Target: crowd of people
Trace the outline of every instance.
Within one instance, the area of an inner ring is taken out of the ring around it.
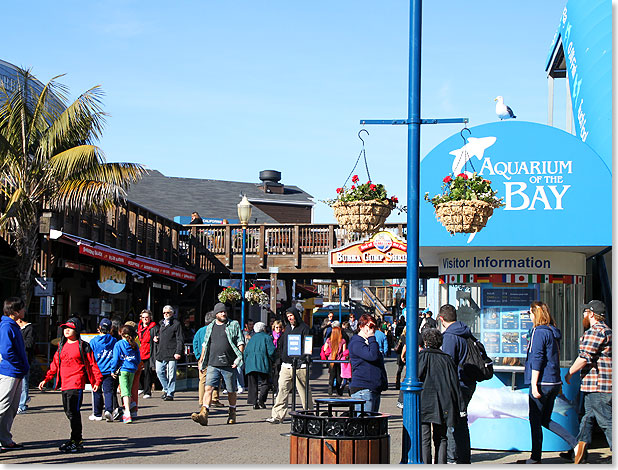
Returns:
[[[61,325],[58,347],[45,376],[38,386],[41,391],[55,378],[53,388],[61,390],[62,404],[70,425],[70,438],[58,448],[63,452],[79,452],[83,447],[82,425],[80,408],[86,383],[91,383],[94,397],[91,420],[130,423],[138,416],[138,398],[149,399],[153,395],[154,370],[162,389],[160,397],[166,401],[174,401],[177,364],[184,352],[185,334],[172,306],[166,305],[163,309],[163,319],[157,323],[148,309],[141,311],[139,324],[102,318],[98,326],[98,335],[87,342],[81,338],[82,326],[80,319],[74,316]],[[305,351],[290,355],[289,341],[292,334],[303,339],[313,333],[295,306],[289,307],[281,320],[271,319],[269,323],[248,321],[243,327],[228,316],[228,306],[219,302],[204,318],[204,326],[191,334],[198,371],[198,409],[190,418],[202,426],[208,426],[210,407],[225,407],[220,398],[226,394],[228,410],[225,424],[236,424],[238,394],[247,391],[247,403],[255,409],[267,409],[267,397],[271,389],[275,395],[268,424],[280,424],[285,420],[291,395],[296,389],[303,409],[313,409],[312,391],[308,379],[308,355]],[[530,385],[529,414],[532,446],[531,457],[519,463],[541,463],[544,427],[562,437],[573,449],[560,455],[577,463],[584,463],[594,421],[602,428],[611,449],[611,331],[605,320],[605,304],[592,300],[583,309],[584,334],[580,340],[579,355],[564,378],[569,383],[573,374],[580,372],[585,411],[576,437],[551,419],[554,403],[561,390],[560,363],[559,359],[561,334],[545,302],[533,302],[529,310],[533,326],[530,332],[525,365],[525,383]],[[470,438],[466,410],[476,388],[476,380],[467,374],[465,365],[472,333],[469,327],[457,319],[455,306],[447,304],[440,307],[436,320],[428,310],[418,318],[418,378],[422,384],[420,417],[422,434],[422,458],[425,463],[470,463]],[[328,395],[347,395],[364,402],[356,408],[371,412],[379,412],[382,392],[389,388],[384,360],[394,348],[398,365],[395,384],[399,390],[406,356],[406,326],[404,316],[391,325],[364,313],[357,320],[352,312],[344,323],[335,320],[331,311],[320,325],[321,337],[320,357],[328,366]],[[27,408],[27,381],[32,355],[28,347],[32,334],[24,321],[25,305],[21,298],[6,299],[0,325],[0,450],[5,451],[24,447],[12,439],[11,428],[15,416]],[[404,407],[401,391],[398,406]]]

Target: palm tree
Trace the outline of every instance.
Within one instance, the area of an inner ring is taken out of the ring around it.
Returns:
[[[20,295],[29,303],[33,279],[33,266],[38,254],[38,235],[39,219],[43,210],[65,210],[103,212],[125,199],[129,184],[139,179],[144,171],[141,165],[130,163],[106,163],[103,153],[94,143],[100,138],[106,114],[101,109],[102,91],[98,85],[90,89],[68,105],[67,88],[55,81],[63,75],[55,77],[44,86],[27,70],[15,67],[15,80],[5,83],[0,80],[0,200],[5,199],[0,206],[0,228],[17,253]]]

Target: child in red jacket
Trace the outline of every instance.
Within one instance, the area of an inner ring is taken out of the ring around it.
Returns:
[[[74,453],[83,449],[82,426],[80,410],[86,379],[92,384],[93,391],[98,391],[102,381],[102,375],[97,365],[93,354],[88,343],[80,339],[81,324],[78,318],[71,318],[64,324],[60,326],[63,330],[63,337],[60,342],[49,369],[43,381],[39,385],[39,390],[57,374],[56,390],[60,384],[62,392],[63,407],[71,426],[71,436],[69,440],[58,447],[61,452]]]

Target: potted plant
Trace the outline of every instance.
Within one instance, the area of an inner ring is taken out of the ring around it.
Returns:
[[[226,287],[223,291],[218,294],[218,300],[223,303],[228,303],[234,305],[237,301],[241,300],[241,294],[236,288],[232,287]]]
[[[465,173],[461,173],[454,177],[447,175],[443,180],[442,193],[429,198],[429,193],[425,193],[425,200],[429,202],[434,206],[437,218],[451,234],[458,233],[472,233],[480,231],[486,224],[494,209],[503,206],[503,199],[497,197],[497,192],[491,188],[491,181],[485,179],[475,172],[470,176]]]
[[[245,293],[245,299],[252,304],[265,305],[269,302],[269,296],[259,287],[254,284]]]
[[[386,188],[381,184],[375,184],[370,181],[358,185],[359,179],[358,175],[353,175],[352,184],[349,189],[344,186],[336,189],[337,197],[325,202],[334,209],[334,214],[340,226],[350,232],[357,232],[365,234],[370,234],[374,233],[383,226],[387,218],[398,202],[395,196],[388,198]]]

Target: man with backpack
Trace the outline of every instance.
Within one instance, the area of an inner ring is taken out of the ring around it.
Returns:
[[[460,386],[466,408],[460,411],[461,416],[454,428],[449,428],[447,435],[448,442],[447,449],[447,463],[470,464],[470,437],[467,418],[467,407],[472,397],[476,387],[476,380],[468,375],[464,370],[465,362],[468,351],[467,338],[473,337],[470,328],[462,322],[457,320],[457,315],[455,307],[449,304],[441,306],[437,317],[443,333],[443,339],[442,350],[451,356],[457,366]]]

